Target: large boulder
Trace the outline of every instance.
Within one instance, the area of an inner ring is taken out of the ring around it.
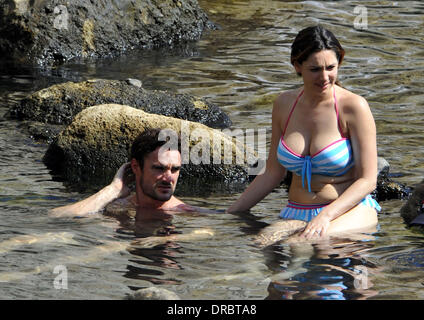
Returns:
[[[182,148],[183,166],[180,177],[181,181],[196,181],[205,186],[205,178],[210,184],[214,181],[222,182],[226,184],[233,182],[242,183],[247,181],[249,170],[248,164],[257,160],[255,154],[221,131],[213,129],[199,123],[148,113],[128,106],[115,104],[105,104],[84,109],[75,117],[73,122],[62,131],[50,145],[43,159],[46,165],[61,176],[72,185],[103,185],[109,182],[119,166],[128,160],[129,152],[132,142],[138,134],[149,128],[169,129],[181,134],[182,141],[187,149]],[[193,182],[189,185],[193,189]]]
[[[54,134],[58,131],[51,129],[52,125],[62,125],[70,124],[75,115],[87,107],[104,104],[117,104],[128,105],[145,111],[149,113],[159,114],[201,123],[213,128],[228,128],[231,124],[231,120],[219,107],[205,100],[186,94],[177,94],[166,91],[150,90],[144,89],[140,81],[136,79],[116,80],[94,79],[81,82],[68,82],[54,85],[31,94],[9,109],[7,117],[17,119],[45,123],[46,125],[32,123],[28,125],[33,132],[36,128],[43,133],[43,126],[47,141],[52,138],[49,134]],[[36,137],[43,134],[33,134]]]
[[[40,65],[66,61],[73,58],[100,57],[115,55],[125,50],[140,47],[147,48],[164,45],[168,46],[180,42],[199,39],[204,29],[213,27],[206,14],[199,6],[197,0],[107,0],[97,1],[75,0],[71,1],[47,0],[2,0],[0,4],[0,56],[4,59],[10,59],[14,61],[36,63]]]

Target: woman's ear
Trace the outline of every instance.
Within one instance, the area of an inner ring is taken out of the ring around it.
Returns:
[[[294,63],[294,67],[297,74],[297,75],[301,76],[301,66],[296,60]]]

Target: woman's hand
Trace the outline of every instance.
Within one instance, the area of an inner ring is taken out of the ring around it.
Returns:
[[[130,193],[130,189],[128,186],[129,181],[129,177],[128,177],[131,172],[131,169],[130,162],[127,162],[120,167],[116,173],[110,185],[111,186],[115,189],[118,195],[117,198],[122,198],[128,196]]]
[[[325,235],[330,225],[330,218],[323,212],[321,212],[308,223],[303,231],[300,236],[309,239],[316,237],[321,237]]]

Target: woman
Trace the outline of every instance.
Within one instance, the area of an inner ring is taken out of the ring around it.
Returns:
[[[237,201],[229,208],[228,212],[247,211],[279,185],[288,170],[293,172],[288,198],[288,205],[281,211],[280,216],[285,221],[279,223],[280,227],[284,223],[291,224],[294,229],[304,229],[300,236],[308,238],[347,232],[354,230],[361,231],[377,225],[377,212],[380,208],[377,202],[368,195],[376,188],[377,168],[376,129],[371,111],[365,99],[341,87],[337,81],[338,69],[343,60],[344,51],[339,42],[331,32],[320,26],[313,26],[300,31],[292,45],[291,62],[297,73],[303,80],[303,87],[282,93],[275,100],[272,113],[272,133],[270,150],[264,174],[257,176]]]

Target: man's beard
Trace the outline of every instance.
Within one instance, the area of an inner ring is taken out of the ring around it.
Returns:
[[[141,177],[139,184],[144,194],[149,197],[155,200],[160,201],[168,201],[173,195],[174,191],[171,183],[163,182],[159,182],[153,186],[144,184]],[[169,191],[166,193],[161,193],[157,191],[157,187],[161,187],[161,186],[169,188]]]

